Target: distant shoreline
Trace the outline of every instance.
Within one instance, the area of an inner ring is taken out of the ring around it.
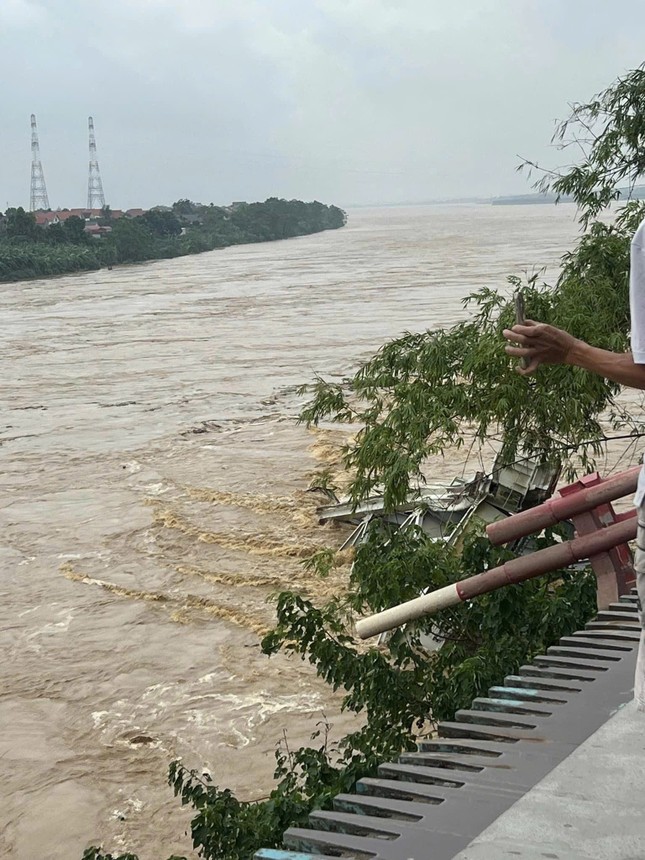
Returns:
[[[568,203],[575,203],[570,196],[563,196],[558,199],[555,194],[536,194],[502,195],[495,197],[478,197],[444,198],[429,200],[405,201],[381,203],[357,204],[344,204],[349,208],[353,209],[370,208],[381,208],[415,206],[462,205],[502,205],[506,206],[519,205],[552,205]],[[632,189],[621,189],[621,195],[617,200],[645,200],[645,186],[637,186]]]
[[[172,206],[147,211],[141,216],[112,219],[107,211],[101,221],[102,235],[90,238],[81,217],[71,217],[63,223],[38,225],[34,214],[20,209],[6,211],[4,233],[0,238],[0,283],[11,283],[105,269],[118,265],[143,263],[191,255],[237,245],[261,243],[309,235],[344,227],[347,214],[338,206],[269,197],[264,203],[237,202],[228,207],[207,206],[187,200],[179,200]]]

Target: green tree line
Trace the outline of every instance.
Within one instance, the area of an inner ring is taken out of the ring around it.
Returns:
[[[48,227],[38,226],[34,215],[21,208],[10,208],[0,220],[0,281],[11,281],[98,269],[106,266],[182,256],[232,245],[285,239],[343,227],[347,217],[341,208],[320,203],[271,198],[261,203],[238,203],[229,207],[205,206],[182,199],[166,209],[153,209],[138,217],[114,219],[108,206],[97,223],[110,228],[110,232],[101,238],[90,237],[85,231],[85,222],[76,215]]]

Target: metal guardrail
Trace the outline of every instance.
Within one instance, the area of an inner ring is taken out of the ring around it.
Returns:
[[[489,692],[488,696],[475,699],[470,709],[458,711],[454,721],[439,723],[437,738],[420,742],[418,752],[403,753],[396,762],[381,764],[377,777],[359,780],[354,793],[337,795],[332,810],[312,812],[308,828],[291,828],[284,833],[284,849],[262,849],[255,854],[256,860],[320,860],[321,855],[364,860],[450,860],[593,733],[632,696],[635,661],[641,630],[637,613],[637,598],[633,590],[589,622],[585,629],[565,638]]]
[[[635,538],[637,530],[636,509],[618,515],[610,502],[635,491],[641,467],[636,467],[605,480],[596,471],[560,490],[560,497],[488,525],[486,531],[492,543],[497,545],[517,540],[571,516],[576,537],[528,554],[522,554],[499,566],[461,580],[361,619],[356,622],[356,633],[363,639],[382,634],[411,621],[508,585],[517,583],[588,559],[597,579],[597,606],[602,610],[628,592],[635,582],[635,574],[628,542]]]

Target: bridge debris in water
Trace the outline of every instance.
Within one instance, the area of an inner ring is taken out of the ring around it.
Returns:
[[[336,521],[354,524],[356,528],[340,549],[363,542],[370,523],[376,518],[400,527],[414,524],[435,539],[456,543],[473,518],[490,524],[542,503],[553,494],[561,471],[560,464],[544,465],[525,457],[510,465],[500,463],[498,457],[490,474],[479,472],[467,479],[456,478],[450,483],[426,485],[408,496],[405,503],[392,510],[386,510],[383,496],[372,496],[357,504],[349,500],[337,500],[335,504],[322,506],[317,510],[320,522]]]

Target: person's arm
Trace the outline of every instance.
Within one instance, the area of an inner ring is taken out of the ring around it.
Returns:
[[[507,345],[505,349],[509,355],[527,358],[527,368],[516,368],[521,375],[533,374],[540,364],[566,364],[577,366],[625,386],[645,390],[645,364],[636,364],[631,353],[620,354],[594,347],[562,330],[550,325],[527,320],[525,325],[517,325],[502,332],[505,338],[516,345]]]

